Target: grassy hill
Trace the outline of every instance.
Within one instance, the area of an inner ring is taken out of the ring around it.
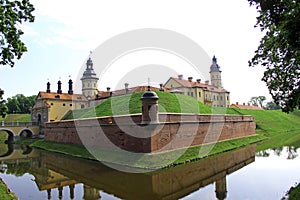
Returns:
[[[9,114],[4,118],[0,117],[0,123],[1,121],[8,122],[29,122],[31,121],[31,117],[30,114]]]
[[[109,98],[99,105],[94,108],[90,108],[78,110],[75,110],[63,119],[83,118],[118,115],[129,114],[141,113],[141,102],[140,98],[143,92],[138,92],[140,93],[135,93],[131,95],[129,94],[127,95],[117,96]],[[199,113],[208,114],[212,112],[212,108],[199,102],[193,98],[189,96],[169,93],[157,91],[156,92],[159,97],[159,112],[184,113]]]

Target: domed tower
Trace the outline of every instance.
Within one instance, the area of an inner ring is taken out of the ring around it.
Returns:
[[[214,56],[212,60],[212,65],[210,67],[210,73],[211,83],[212,85],[217,87],[222,88],[221,73],[220,67],[217,63],[217,58]]]
[[[98,82],[99,78],[97,77],[95,71],[94,73],[92,58],[91,60],[90,56],[86,63],[86,70],[85,70],[81,79],[82,83],[82,94],[87,98],[91,98],[97,94],[98,92],[97,87],[98,89]]]

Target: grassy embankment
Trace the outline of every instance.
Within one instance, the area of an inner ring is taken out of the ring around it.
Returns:
[[[216,109],[212,110],[212,108],[199,102],[188,96],[171,94],[169,93],[157,92],[159,99],[159,112],[188,113],[200,113],[205,114],[216,113],[241,114],[254,116],[257,124],[257,136],[226,141],[217,143],[209,153],[208,155],[212,155],[240,147],[266,139],[265,141],[258,145],[258,148],[262,150],[266,148],[274,147],[274,145],[288,145],[290,142],[299,141],[300,137],[296,133],[300,133],[300,112],[295,112],[291,114],[286,114],[279,111],[261,111],[233,109],[229,108],[225,110]],[[95,108],[74,111],[73,113],[66,117],[66,119],[81,118],[85,118],[99,116],[105,116],[125,114],[141,113],[141,106],[140,97],[142,93],[135,93],[131,97],[128,95],[110,98],[105,101],[100,105]],[[165,153],[158,154],[167,159],[163,161],[157,162],[159,158],[155,157],[151,155],[147,155],[141,159],[132,158],[132,162],[128,160],[128,156],[122,153],[99,149],[99,153],[96,157],[108,162],[116,162],[120,164],[130,164],[136,167],[157,167],[169,165],[171,160],[175,157],[172,156],[181,150]],[[42,140],[35,143],[34,146],[50,150],[92,159],[96,159],[83,147],[79,146],[48,142]],[[191,160],[199,159],[202,155],[199,155],[201,147],[197,146],[188,148],[183,155],[174,161],[173,164],[179,164]],[[94,149],[93,155],[98,151]],[[166,158],[170,157],[170,161]]]
[[[29,122],[31,121],[31,117],[30,114],[9,114],[4,118],[0,117],[0,122],[4,121],[5,122]]]
[[[18,199],[16,195],[12,192],[10,190],[6,185],[0,177],[0,199],[3,200],[14,200]]]

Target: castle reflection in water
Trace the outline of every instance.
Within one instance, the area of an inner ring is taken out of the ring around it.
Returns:
[[[226,176],[253,162],[255,158],[256,145],[252,145],[247,147],[215,156],[206,158],[195,162],[149,173],[128,173],[115,170],[104,165],[99,162],[80,159],[42,151],[32,151],[28,157],[31,157],[30,172],[28,172],[34,176],[36,185],[40,191],[47,191],[48,199],[101,199],[100,191],[110,194],[122,199],[176,199],[184,197],[201,188],[213,183],[215,184],[215,195],[217,199],[225,199],[227,195]],[[75,190],[82,190],[83,184],[83,193]],[[62,191],[68,189],[68,193]],[[62,196],[67,194],[68,196]]]

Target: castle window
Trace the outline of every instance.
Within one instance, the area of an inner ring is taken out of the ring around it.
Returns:
[[[51,103],[51,107],[52,106],[55,104]]]
[[[191,96],[193,97],[193,92],[191,92]]]
[[[188,97],[190,94],[188,91],[187,93]]]
[[[218,102],[219,98],[217,95],[217,100]]]
[[[215,96],[214,94],[213,98],[214,102],[216,100]]]
[[[72,104],[69,105],[72,106]]]
[[[81,109],[83,109],[85,107],[84,104],[81,104]]]
[[[229,96],[227,96],[227,101],[229,101]]]
[[[65,103],[62,105],[65,106]]]
[[[224,97],[220,96],[221,101],[224,99],[222,98]]]
[[[201,97],[201,92],[199,92],[199,97]]]

